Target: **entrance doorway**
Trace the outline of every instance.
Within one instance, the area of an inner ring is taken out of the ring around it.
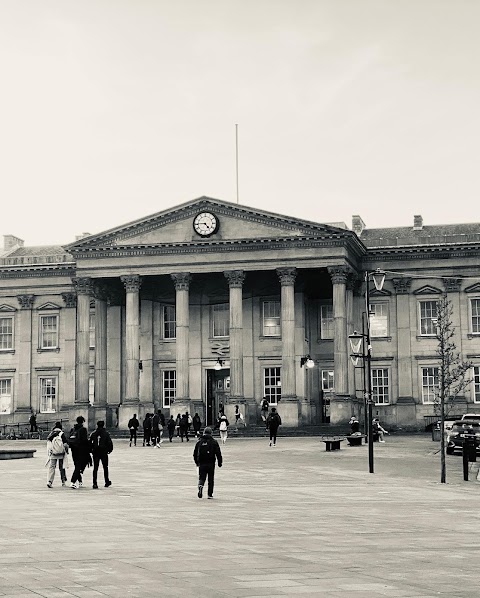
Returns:
[[[207,369],[207,381],[206,404],[206,425],[210,426],[214,426],[218,418],[218,414],[221,407],[225,408],[226,403],[230,394],[230,370],[228,369],[217,370],[213,369]]]

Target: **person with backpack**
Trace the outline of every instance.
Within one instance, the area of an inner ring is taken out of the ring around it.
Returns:
[[[173,415],[171,415],[170,418],[167,423],[167,427],[169,436],[169,441],[172,442],[175,431],[176,425]]]
[[[97,481],[97,477],[100,461],[102,465],[104,473],[105,487],[108,488],[112,484],[109,477],[109,461],[108,456],[113,450],[113,443],[109,434],[104,425],[104,421],[101,420],[97,422],[97,428],[90,436],[90,444],[93,456],[93,489],[98,489]]]
[[[151,435],[152,429],[152,414],[148,413],[147,413],[143,422],[143,446],[150,446]]]
[[[129,445],[131,448],[132,444],[132,439],[134,442],[134,446],[136,446],[137,438],[137,431],[139,427],[140,423],[135,413],[131,419],[130,419],[128,423],[128,427],[130,431],[130,443]]]
[[[198,413],[198,412],[193,416],[192,420],[195,436],[197,439],[200,435],[201,423],[201,419]]]
[[[202,436],[196,443],[193,454],[193,458],[196,465],[199,469],[198,491],[197,498],[203,498],[203,490],[205,482],[208,477],[208,486],[207,491],[209,500],[213,498],[215,466],[216,461],[221,468],[223,464],[223,459],[220,447],[218,443],[212,436],[212,427],[206,427]]]
[[[87,465],[91,465],[92,463],[90,455],[90,445],[88,437],[88,433],[86,429],[83,425],[85,421],[84,417],[80,415],[76,419],[76,423],[69,434],[68,443],[71,450],[73,462],[74,462],[74,470],[71,479],[71,489],[77,489],[83,485],[82,475]]]
[[[278,429],[282,423],[281,418],[277,411],[275,407],[272,407],[271,412],[268,416],[266,421],[266,425],[270,432],[270,442],[269,446],[276,446],[276,441]]]
[[[220,416],[219,423],[219,428],[221,441],[224,445],[225,444],[227,439],[229,422],[226,416],[224,414]]]
[[[49,467],[47,477],[47,486],[52,489],[57,463],[60,471],[62,487],[66,485],[67,478],[66,474],[67,456],[69,449],[67,438],[64,432],[63,433],[61,422],[56,422],[52,431],[47,438],[47,445],[48,463]]]

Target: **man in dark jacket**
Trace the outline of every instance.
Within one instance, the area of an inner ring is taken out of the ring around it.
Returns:
[[[276,446],[276,441],[278,429],[282,422],[280,416],[277,411],[275,407],[272,407],[271,412],[268,416],[266,421],[266,425],[270,432],[270,446]]]
[[[143,422],[143,446],[150,446],[150,442],[152,430],[152,414],[148,413],[147,413]]]
[[[104,427],[104,421],[97,421],[97,429],[90,435],[90,443],[93,456],[93,488],[98,490],[97,477],[100,461],[101,461],[104,473],[105,487],[111,486],[111,482],[109,478],[108,456],[113,450],[113,444],[109,434]]]
[[[82,474],[87,465],[91,464],[90,451],[90,445],[88,437],[88,433],[86,429],[83,425],[85,421],[84,416],[78,416],[75,424],[69,435],[68,442],[71,449],[72,457],[74,464],[74,470],[71,479],[71,486],[74,490],[83,485]]]
[[[128,423],[128,427],[130,432],[130,448],[132,445],[132,439],[134,442],[134,446],[136,446],[137,438],[137,431],[139,427],[140,423],[136,416],[136,414],[135,413],[131,419],[130,419]]]
[[[197,442],[194,449],[193,456],[195,463],[199,469],[198,494],[198,498],[203,498],[203,488],[208,475],[208,499],[213,498],[215,463],[217,461],[220,468],[223,464],[223,459],[219,444],[212,436],[212,428],[206,427],[202,436]]]
[[[152,444],[155,448],[155,446],[159,446],[160,440],[160,418],[158,413],[155,413],[152,419],[152,430],[151,434],[152,440]]]

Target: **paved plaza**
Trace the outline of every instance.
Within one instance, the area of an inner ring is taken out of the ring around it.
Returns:
[[[428,435],[388,437],[386,444],[375,444],[375,474],[368,474],[368,447],[345,447],[329,454],[319,438],[280,438],[277,447],[269,448],[267,439],[229,439],[223,447],[224,467],[216,470],[215,500],[196,498],[197,471],[192,460],[194,443],[164,443],[161,449],[138,446],[130,449],[126,440],[117,440],[111,459],[112,488],[91,489],[91,470],[87,470],[83,489],[62,488],[57,474],[52,490],[46,487],[45,441],[2,441],[1,447],[28,445],[38,449],[34,459],[1,461],[0,596],[66,598],[173,596],[189,597],[279,597],[303,595],[338,598],[374,598],[381,597],[430,598],[435,596],[478,597],[478,530],[480,519],[480,482],[464,482],[461,456],[447,456],[447,484],[440,484],[438,445]]]

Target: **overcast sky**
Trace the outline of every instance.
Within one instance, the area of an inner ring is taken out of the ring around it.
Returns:
[[[236,202],[235,161],[235,123],[239,134],[239,204],[320,222],[350,222],[353,214],[361,215],[368,227],[412,225],[414,213],[423,215],[425,224],[480,222],[478,207],[480,195],[480,1],[471,0],[2,0],[0,4],[1,129],[0,134],[0,235],[15,234],[29,245],[69,243],[81,232],[97,233],[204,195]]]

